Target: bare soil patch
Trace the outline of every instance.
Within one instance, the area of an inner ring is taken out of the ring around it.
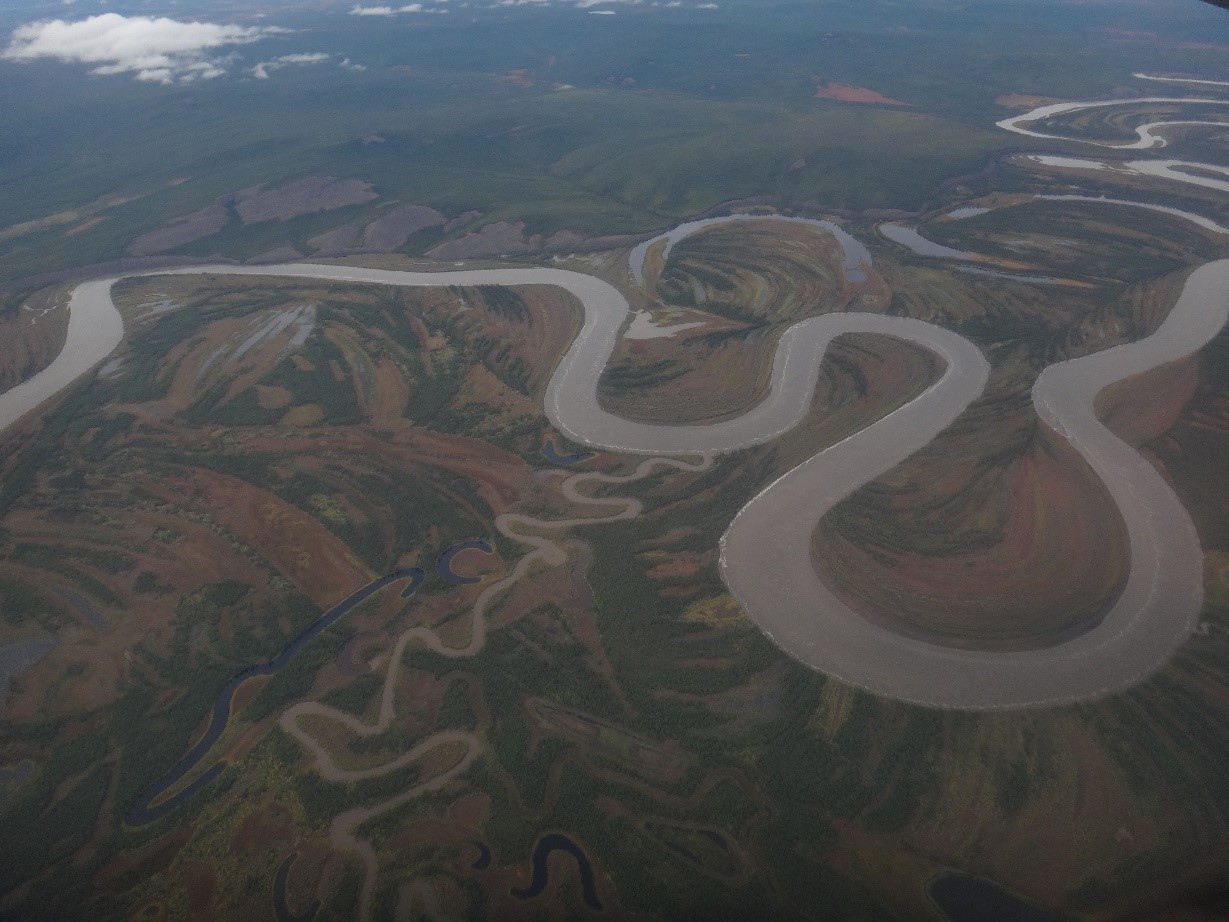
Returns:
[[[220,232],[230,223],[233,213],[246,225],[275,220],[284,221],[322,211],[371,202],[378,198],[370,183],[359,180],[317,176],[297,180],[275,189],[264,191],[258,186],[226,194],[201,209],[172,219],[159,228],[134,238],[127,248],[132,256],[142,256],[165,252]],[[275,261],[276,250],[266,255],[269,261]]]
[[[832,82],[825,84],[817,85],[813,98],[835,100],[860,104],[868,104],[898,106],[911,106],[906,102],[887,97],[871,89],[838,82]]]
[[[283,221],[304,215],[373,201],[378,198],[370,183],[355,179],[339,179],[335,177],[308,177],[271,190],[236,194],[235,210],[244,225],[274,220]]]
[[[231,218],[225,206],[216,202],[197,211],[173,219],[162,227],[133,238],[128,247],[129,254],[136,256],[142,256],[165,252],[214,234],[222,230]]]
[[[455,260],[501,256],[522,255],[538,251],[542,243],[541,235],[526,235],[524,223],[497,222],[483,226],[480,230],[436,247],[428,251],[426,255],[436,260]]]
[[[440,212],[425,206],[410,204],[400,206],[367,225],[363,236],[364,248],[385,252],[390,252],[402,246],[411,234],[432,227],[445,225],[447,219]]]
[[[65,231],[65,236],[76,236],[87,231],[100,224],[107,219],[103,216],[98,216],[85,221]]]
[[[450,233],[459,228],[478,220],[483,213],[473,210],[465,212],[450,220],[444,225],[443,230],[446,233]]]
[[[308,245],[320,255],[328,256],[335,255],[348,251],[354,247],[363,228],[363,220],[359,219],[345,224],[307,240]]]
[[[997,96],[994,102],[1000,107],[1013,109],[1030,110],[1045,105],[1062,101],[1053,97],[1010,93]]]

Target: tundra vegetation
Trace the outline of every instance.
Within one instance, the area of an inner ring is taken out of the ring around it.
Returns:
[[[1006,713],[952,713],[888,701],[800,667],[754,627],[718,578],[718,540],[740,507],[788,469],[909,402],[944,372],[941,358],[886,336],[846,336],[831,347],[805,421],[771,444],[581,492],[642,501],[638,517],[613,523],[560,489],[565,473],[631,474],[640,459],[583,453],[562,472],[542,452],[579,453],[543,416],[545,385],[582,321],[578,303],[547,286],[411,289],[237,276],[145,276],[116,284],[127,337],[113,359],[0,439],[0,645],[54,639],[42,658],[7,679],[0,734],[0,915],[28,918],[262,918],[273,910],[350,920],[363,903],[367,868],[358,851],[337,848],[333,825],[347,811],[371,811],[350,830],[375,855],[372,916],[391,917],[426,892],[456,917],[590,914],[585,867],[606,913],[633,918],[943,918],[927,893],[939,874],[969,872],[1048,910],[1107,916],[1222,871],[1229,839],[1225,665],[1229,650],[1228,333],[1194,356],[1104,391],[1098,413],[1165,474],[1194,518],[1206,556],[1201,629],[1166,668],[1130,692],[1093,703]],[[1041,645],[1097,622],[1126,579],[1127,539],[1112,502],[1080,457],[1036,419],[1030,387],[1046,365],[1145,337],[1160,325],[1192,266],[1225,255],[1225,237],[1158,211],[1033,197],[1056,191],[1160,202],[1138,175],[1042,167],[1032,152],[1123,158],[1102,148],[995,134],[993,120],[1053,98],[1105,95],[1131,78],[1122,47],[1140,48],[1159,72],[1221,72],[1225,51],[1205,43],[1194,14],[1133,9],[1128,30],[1110,31],[1092,5],[1059,4],[1022,33],[1015,3],[905,12],[892,30],[875,4],[793,7],[729,3],[721,10],[621,8],[615,17],[518,9],[448,17],[371,38],[356,18],[299,10],[296,26],[327,24],[371,64],[339,90],[336,73],[162,88],[69,78],[48,64],[4,72],[0,103],[23,114],[0,148],[4,172],[28,179],[0,185],[0,328],[7,342],[0,387],[28,378],[56,354],[65,331],[66,272],[111,259],[252,259],[272,252],[420,269],[430,251],[562,266],[609,279],[671,336],[621,340],[599,388],[604,407],[627,416],[680,424],[738,414],[763,396],[773,347],[789,324],[820,312],[859,310],[915,317],[952,329],[981,347],[994,369],[985,394],[928,448],[840,503],[811,535],[815,567],[858,614],[935,643],[1003,651]],[[631,240],[736,200],[758,210],[833,217],[870,247],[875,263],[852,282],[831,235],[778,221],[716,226],[649,257],[647,286],[633,291],[626,267]],[[220,689],[245,670],[274,660],[354,590],[411,567],[426,573],[411,595],[390,583],[314,636],[281,667],[236,689],[217,740],[155,803],[175,806],[147,823],[124,818],[207,732]],[[463,659],[396,641],[409,627],[427,627],[455,650],[471,639],[471,608],[527,551],[494,523],[503,514],[590,519],[565,529],[526,527],[567,549],[562,565],[537,564],[486,610],[487,643]],[[1062,115],[1038,126],[1052,134],[1124,141],[1171,109],[1143,104]],[[906,221],[931,241],[979,255],[972,267],[1045,278],[1047,285],[970,273],[892,242],[875,228],[886,219]],[[1190,185],[1164,199],[1226,224],[1225,196]],[[286,710],[307,701],[348,713],[372,732],[311,712],[289,733]],[[1214,160],[1222,134],[1184,130],[1184,157]],[[555,835],[575,847],[546,861],[546,889],[534,894],[535,853]],[[435,568],[451,547],[486,540],[452,559],[459,586]],[[109,156],[69,169],[84,136]],[[403,765],[396,761],[438,733],[451,736]],[[1222,106],[1180,117],[1224,119]],[[953,221],[953,207],[989,209]]]

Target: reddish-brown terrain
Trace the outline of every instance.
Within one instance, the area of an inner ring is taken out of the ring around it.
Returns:
[[[813,94],[813,98],[834,100],[862,104],[897,106],[909,106],[909,103],[885,96],[876,91],[871,89],[838,82],[820,83]]]

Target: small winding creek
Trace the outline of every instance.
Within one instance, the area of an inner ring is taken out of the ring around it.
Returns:
[[[600,911],[603,907],[597,893],[595,879],[591,864],[583,849],[570,838],[560,833],[548,833],[538,840],[532,856],[532,879],[528,887],[512,889],[512,894],[520,899],[527,900],[535,898],[544,892],[549,882],[549,870],[547,861],[551,853],[557,851],[564,852],[574,858],[578,869],[583,899],[589,910]]]
[[[316,915],[321,905],[319,900],[313,900],[303,912],[296,914],[290,909],[287,898],[287,891],[290,871],[298,853],[291,853],[279,865],[275,874],[273,885],[273,907],[277,922],[312,922]]]
[[[481,577],[458,575],[452,568],[452,562],[456,556],[466,550],[478,550],[487,555],[495,553],[492,547],[486,540],[476,539],[454,545],[445,550],[437,560],[436,568],[438,577],[445,583],[452,585],[473,584],[481,581]]]
[[[217,762],[187,785],[171,796],[163,797],[201,763],[225,730],[230,718],[233,699],[240,686],[249,679],[273,674],[285,667],[306,644],[358,605],[389,584],[401,580],[409,581],[402,594],[409,595],[422,581],[424,574],[419,568],[409,568],[382,576],[356,591],[325,613],[286,645],[274,659],[242,670],[230,679],[216,697],[207,728],[196,744],[166,773],[143,791],[125,816],[125,822],[132,827],[148,824],[171,812],[196,793],[211,783],[225,768],[225,761]]]

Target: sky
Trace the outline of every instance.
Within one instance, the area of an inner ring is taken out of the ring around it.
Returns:
[[[321,50],[276,56],[248,64],[236,49],[292,30],[262,22],[263,15],[252,25],[210,21],[196,16],[138,15],[115,12],[86,13],[78,0],[65,0],[61,15],[24,22],[11,32],[0,58],[11,61],[55,60],[67,64],[86,65],[90,74],[104,77],[126,75],[140,82],[170,84],[215,79],[235,72],[261,80],[286,67],[334,63],[346,70],[365,70],[363,65]],[[614,15],[616,7],[629,6],[704,9],[719,8],[712,0],[432,0],[399,5],[355,4],[348,9],[348,15],[359,17],[439,16],[457,12],[515,6],[565,6],[600,15]]]

